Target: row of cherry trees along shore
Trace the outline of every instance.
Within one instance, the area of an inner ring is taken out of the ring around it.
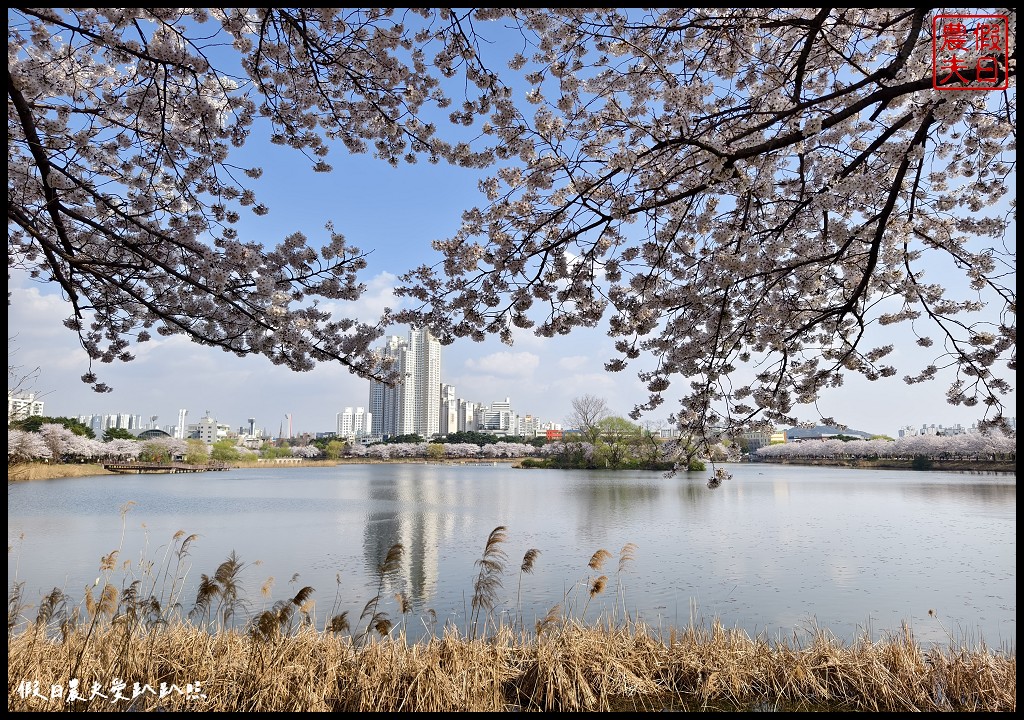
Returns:
[[[843,441],[839,439],[778,444],[761,448],[754,453],[758,459],[909,459],[921,457],[934,459],[1006,460],[1015,458],[1015,438],[996,432],[947,436],[913,436],[893,440],[880,439]],[[106,442],[78,435],[61,424],[43,424],[37,432],[8,429],[8,462],[53,461],[61,462],[163,460],[193,456],[198,452],[206,460],[207,448],[201,441],[170,438],[144,440],[113,439]],[[481,446],[473,443],[418,443],[381,444],[368,446],[345,444],[342,457],[377,459],[427,458],[446,459],[549,457],[572,454],[588,459],[600,448],[588,442],[550,443],[540,447],[515,442],[498,442]],[[274,457],[288,456],[301,459],[322,459],[326,454],[315,445],[273,448]],[[651,447],[649,461],[669,461],[679,452],[675,443],[662,443]],[[715,462],[738,459],[736,446],[721,444],[714,448]],[[231,446],[232,459],[256,460],[262,453],[239,446]]]
[[[850,459],[912,459],[916,458],[966,460],[1015,460],[1016,439],[998,432],[953,435],[949,436],[923,435],[902,437],[894,441],[885,439],[851,440],[832,439],[770,445],[755,450],[756,458],[764,460],[809,459],[839,460]]]
[[[152,461],[194,457],[196,445],[202,446],[200,454],[208,453],[203,441],[171,438],[159,438],[148,440],[115,439],[103,441],[76,434],[62,424],[43,424],[37,432],[8,429],[8,463],[38,461],[78,462],[95,461]],[[341,457],[376,459],[428,458],[449,459],[547,457],[571,452],[585,458],[593,456],[597,448],[590,443],[550,443],[539,448],[529,444],[510,442],[497,442],[481,446],[473,443],[435,443],[420,442],[370,445],[345,444]],[[233,460],[254,460],[269,454],[276,458],[323,459],[328,455],[314,445],[273,448],[266,453],[232,445]],[[658,448],[659,460],[668,460],[675,451],[674,444],[664,444]],[[218,459],[214,450],[212,459]]]

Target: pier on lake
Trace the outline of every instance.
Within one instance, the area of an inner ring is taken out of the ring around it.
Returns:
[[[173,462],[169,463],[149,462],[107,462],[102,464],[107,471],[130,474],[157,473],[161,474],[178,473],[191,473],[211,471],[222,471],[230,468],[226,463],[211,463],[203,465],[196,465]]]

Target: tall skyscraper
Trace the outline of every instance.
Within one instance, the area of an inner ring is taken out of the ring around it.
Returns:
[[[395,359],[401,382],[392,388],[375,381],[371,382],[369,405],[373,433],[389,437],[401,435],[416,434],[428,439],[440,432],[441,392],[441,345],[426,328],[411,330],[407,340],[394,335],[388,338],[383,349],[385,356]]]
[[[442,435],[447,435],[458,431],[458,400],[455,386],[448,384],[442,384],[441,388],[440,411],[440,420],[439,433]]]

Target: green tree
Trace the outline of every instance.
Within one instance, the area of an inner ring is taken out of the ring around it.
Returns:
[[[348,442],[336,439],[331,439],[321,448],[326,458],[332,460],[337,460],[343,456],[348,446]]]
[[[414,434],[407,434],[390,437],[383,442],[386,444],[417,444],[422,443],[426,440],[418,434],[412,433]]]
[[[136,436],[126,429],[118,428],[109,428],[104,432],[103,439],[104,442],[109,442],[112,440],[132,440],[136,439]]]
[[[214,443],[210,451],[210,458],[220,462],[233,462],[239,460],[241,456],[236,443],[228,438]]]
[[[450,443],[469,443],[476,444],[481,446],[497,442],[498,437],[492,434],[475,431],[458,431],[449,434],[442,439],[441,442]]]
[[[292,455],[290,447],[286,445],[284,446],[278,446],[269,442],[263,444],[260,449],[260,456],[266,459],[271,459],[289,457]]]
[[[634,451],[640,439],[641,427],[621,417],[611,416],[599,420],[595,426],[598,432],[597,453],[599,457],[598,466],[602,459],[606,467],[618,468],[628,461],[635,461]]]
[[[151,442],[144,443],[139,455],[139,460],[144,462],[169,463],[171,459],[168,448],[161,443]]]
[[[428,460],[443,460],[445,457],[445,449],[443,443],[432,442],[427,445],[427,450],[426,455]]]
[[[188,439],[185,460],[189,465],[199,465],[206,464],[210,457],[209,449],[204,441],[197,439]]]
[[[45,424],[60,424],[67,428],[77,435],[95,439],[95,434],[92,429],[77,419],[66,417],[32,416],[27,418],[13,422],[9,427],[28,432],[38,432],[41,426]]]
[[[659,433],[653,430],[649,423],[640,428],[636,444],[634,448],[634,453],[641,467],[652,469],[667,468],[671,465],[664,460],[664,443]]]

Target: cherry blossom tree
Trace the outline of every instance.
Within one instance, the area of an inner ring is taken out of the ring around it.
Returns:
[[[40,434],[35,432],[30,432],[8,428],[8,464],[12,464],[52,458],[51,449]]]
[[[474,443],[444,443],[444,450],[446,458],[475,458],[480,456],[482,451],[481,446]]]
[[[443,263],[409,272],[402,292],[422,303],[418,317],[429,319],[442,341],[527,328],[548,337],[607,319],[618,353],[605,367],[616,372],[638,359],[651,396],[635,408],[632,418],[661,405],[672,383],[682,381],[680,404],[673,418],[685,435],[705,439],[714,428],[750,429],[757,420],[797,425],[796,405],[810,405],[852,372],[872,380],[897,375],[891,342],[872,342],[880,326],[905,323],[908,342],[937,349],[934,364],[904,370],[908,384],[929,380],[944,366],[956,370],[947,398],[952,404],[986,405],[990,419],[998,422],[1015,365],[1015,253],[1008,191],[1015,166],[1015,92],[933,90],[932,11],[921,9],[675,9],[637,14],[628,10],[504,11],[501,18],[521,28],[533,53],[516,56],[513,66],[528,68],[533,118],[506,116],[492,125],[509,155],[521,158],[482,183],[489,203],[466,211],[459,234],[435,245],[445,254]],[[926,268],[953,263],[968,280],[960,296],[925,277]],[[1014,77],[1016,63],[1001,55],[1002,66]],[[995,312],[978,316],[987,301]]]
[[[322,457],[323,454],[321,450],[315,446],[311,445],[307,445],[303,446],[295,446],[291,448],[291,453],[293,457],[308,459],[316,459]]]
[[[998,49],[990,58],[1009,89],[992,91],[977,67],[963,70],[957,91],[933,89],[934,10],[927,8],[556,8],[408,9],[382,8],[21,9],[9,10],[9,264],[60,286],[72,309],[67,321],[94,362],[129,361],[133,344],[159,334],[180,334],[239,355],[260,354],[300,371],[333,360],[366,377],[394,378],[370,347],[387,321],[429,326],[442,342],[496,335],[511,343],[516,328],[548,337],[605,324],[616,345],[606,369],[619,372],[633,364],[650,393],[631,412],[633,420],[663,404],[670,389],[679,399],[671,418],[684,436],[712,443],[720,431],[802,422],[798,412],[855,373],[872,380],[901,374],[912,385],[950,372],[949,403],[985,407],[986,422],[999,424],[1015,370],[1015,202],[1007,195],[1015,178],[1015,48]],[[266,126],[271,140],[305,154],[316,171],[330,171],[329,151],[368,152],[393,165],[424,158],[482,172],[480,205],[465,208],[457,235],[434,241],[439,260],[404,273],[398,292],[407,305],[390,316],[365,322],[325,314],[317,300],[355,300],[366,257],[330,225],[321,244],[296,231],[271,248],[237,232],[242,212],[266,213],[250,184],[263,171],[232,163],[232,152]],[[908,342],[933,349],[933,362],[898,370],[894,345],[880,328],[899,323]],[[928,273],[954,267],[964,287],[947,287]],[[998,8],[1003,17],[1014,41],[1016,13]],[[91,367],[82,379],[105,391]]]
[[[369,449],[367,446],[360,444],[352,444],[347,446],[346,452],[346,456],[356,458],[361,458],[369,456]]]
[[[754,454],[759,458],[768,460],[777,459],[815,458],[820,459],[864,458],[912,459],[916,457],[962,459],[998,460],[1015,457],[1017,439],[995,429],[987,431],[947,436],[933,435],[917,435],[902,437],[894,441],[878,439],[844,441],[835,439],[783,443],[758,448]]]
[[[105,444],[100,441],[77,434],[64,425],[55,423],[47,423],[40,426],[38,434],[48,449],[50,458],[59,461],[66,459],[90,459],[102,456],[104,452]]]
[[[137,461],[143,449],[143,444],[141,441],[132,439],[116,439],[102,443],[102,457],[112,460],[119,461]]]
[[[160,437],[147,440],[142,442],[139,458],[146,461],[166,462],[186,456],[188,450],[188,444],[187,439],[168,437]]]

